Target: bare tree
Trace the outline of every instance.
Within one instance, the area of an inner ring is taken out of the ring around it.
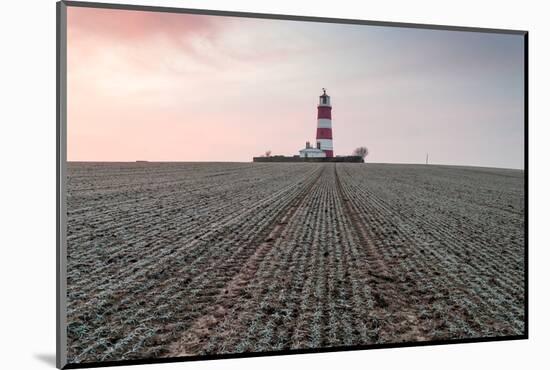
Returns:
[[[358,147],[353,151],[353,155],[355,156],[359,156],[363,159],[364,159],[368,156],[369,152],[368,148],[366,147]]]
[[[270,157],[272,152],[270,151],[272,150],[267,150],[265,153],[265,157]]]

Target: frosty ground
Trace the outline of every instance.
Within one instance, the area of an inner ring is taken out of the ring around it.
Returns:
[[[320,163],[68,163],[68,354],[70,363],[175,356],[251,352],[418,341],[519,335],[524,333],[524,171],[456,166]]]

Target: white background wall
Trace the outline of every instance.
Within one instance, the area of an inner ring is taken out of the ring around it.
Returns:
[[[1,352],[0,367],[7,369],[53,368],[55,348],[55,4],[53,0],[12,0],[2,3],[1,35],[2,39],[2,76],[0,80],[3,99],[0,111],[2,131],[0,150],[2,170],[1,194],[2,224],[2,241],[0,245],[1,323],[0,328]],[[548,113],[548,79],[550,67],[550,27],[543,1],[415,0],[395,0],[364,2],[353,0],[342,0],[335,2],[314,2],[303,0],[258,1],[252,0],[214,0],[176,1],[133,1],[140,4],[287,14],[484,27],[526,29],[530,31],[530,194],[530,340],[523,341],[364,351],[142,366],[148,369],[254,369],[308,368],[329,369],[389,368],[428,369],[497,368],[501,369],[542,368],[548,361],[546,348],[550,342],[549,267],[550,256],[547,232],[550,180],[548,161],[548,147],[550,120]]]

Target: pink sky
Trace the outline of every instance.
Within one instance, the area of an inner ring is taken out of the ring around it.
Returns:
[[[370,162],[422,163],[428,151],[434,163],[463,164],[523,168],[523,44],[520,36],[422,30],[255,19],[68,7],[68,161],[247,161],[269,149],[275,154],[293,155],[315,136],[317,98],[324,86],[332,97],[335,155],[348,155],[356,146],[367,145],[371,151]]]

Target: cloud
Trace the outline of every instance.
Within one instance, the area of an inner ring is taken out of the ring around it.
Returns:
[[[111,41],[133,42],[140,43],[148,39],[155,38],[160,35],[177,43],[181,42],[194,35],[200,35],[204,37],[214,36],[222,23],[220,18],[215,22],[212,16],[200,16],[184,14],[127,10],[121,10],[75,7],[68,7],[68,31],[82,42],[88,37],[107,39]]]
[[[473,164],[521,167],[523,128],[522,38],[518,36],[466,33],[274,20],[69,7],[68,22],[68,154],[70,160],[247,160],[269,148],[278,154],[293,154],[314,136],[317,98],[321,87],[327,87],[333,98],[335,147],[338,154],[347,154],[357,146],[366,145],[372,149],[371,161],[424,161],[425,151],[447,163]],[[451,148],[472,147],[467,152],[456,149],[451,154],[442,151]],[[491,156],[486,155],[488,136],[491,140]]]

